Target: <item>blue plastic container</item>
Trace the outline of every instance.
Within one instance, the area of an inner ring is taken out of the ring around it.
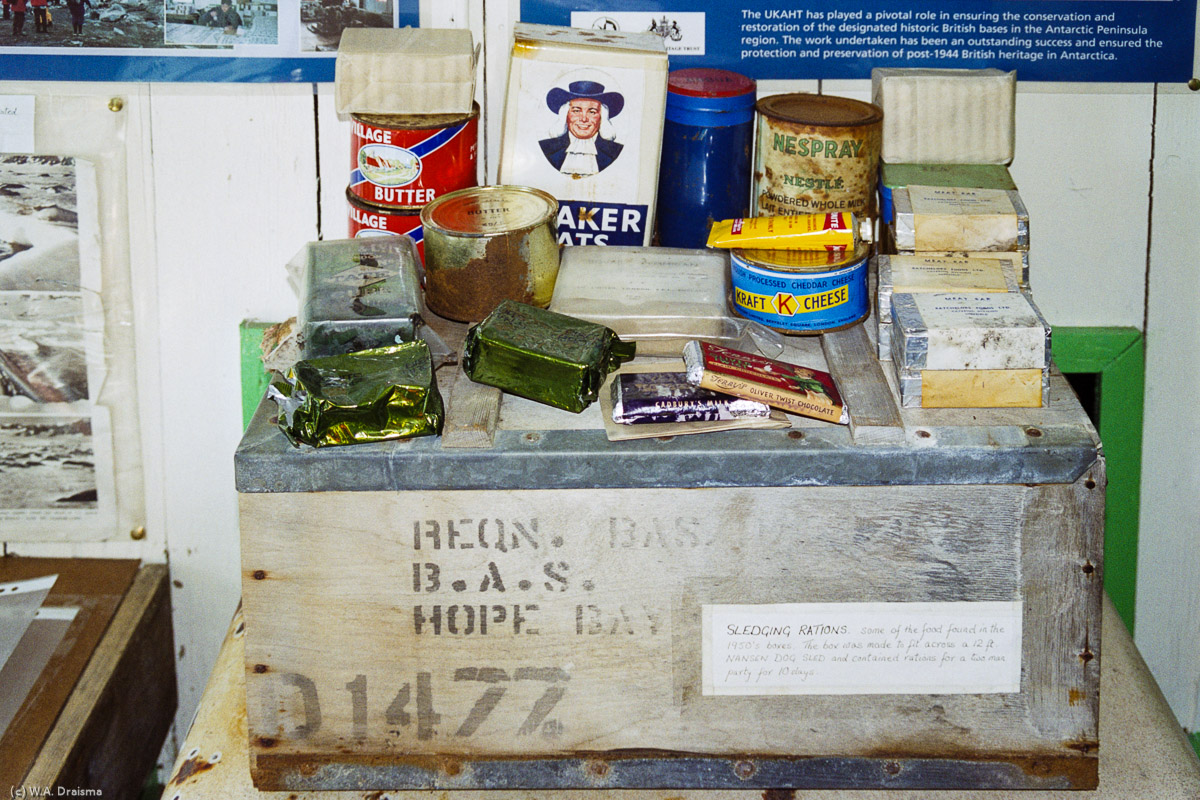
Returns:
[[[754,80],[734,72],[709,68],[691,68],[673,71],[669,75],[657,204],[657,244],[665,247],[698,248],[705,246],[712,221],[748,216],[756,86]]]

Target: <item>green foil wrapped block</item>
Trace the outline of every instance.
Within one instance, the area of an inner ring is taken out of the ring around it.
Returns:
[[[437,388],[429,347],[423,340],[297,362],[284,378],[275,378],[267,393],[280,406],[279,426],[294,446],[304,442],[315,447],[379,441],[440,433],[444,416],[443,402]]]
[[[635,355],[635,343],[621,341],[612,330],[601,325],[516,302],[505,300],[482,321],[468,331],[462,363],[465,372],[471,379],[532,400],[577,413],[597,399],[600,388],[608,374]]]

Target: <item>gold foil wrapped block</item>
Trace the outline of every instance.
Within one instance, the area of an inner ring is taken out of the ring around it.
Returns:
[[[578,413],[597,399],[600,388],[608,374],[635,355],[635,343],[621,341],[612,330],[601,325],[511,301],[504,301],[480,323],[468,331],[462,363],[464,370],[471,379],[535,401]]]
[[[274,379],[267,393],[279,406],[279,427],[294,445],[307,444],[315,447],[379,441],[440,433],[444,416],[444,406],[437,388],[429,347],[423,340],[297,362],[284,378]]]

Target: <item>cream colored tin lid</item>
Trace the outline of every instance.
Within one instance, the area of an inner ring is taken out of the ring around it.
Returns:
[[[740,249],[732,251],[732,258],[747,265],[782,272],[830,272],[858,265],[868,258],[868,249],[860,244],[852,249],[810,250],[754,250]]]
[[[557,212],[558,203],[551,195],[539,189],[519,186],[489,186],[466,188],[438,197],[421,211],[421,219],[425,228],[456,236],[485,236],[532,228],[550,222]]]

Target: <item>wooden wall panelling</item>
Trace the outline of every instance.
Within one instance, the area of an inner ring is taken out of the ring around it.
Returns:
[[[1173,710],[1188,729],[1200,729],[1200,551],[1195,545],[1200,515],[1200,454],[1195,446],[1200,428],[1200,410],[1188,399],[1200,392],[1200,329],[1196,311],[1200,298],[1200,273],[1194,268],[1200,247],[1200,229],[1195,224],[1197,187],[1200,183],[1200,94],[1180,86],[1159,85],[1154,126],[1154,192],[1152,212],[1146,334],[1146,386],[1136,640]]]

